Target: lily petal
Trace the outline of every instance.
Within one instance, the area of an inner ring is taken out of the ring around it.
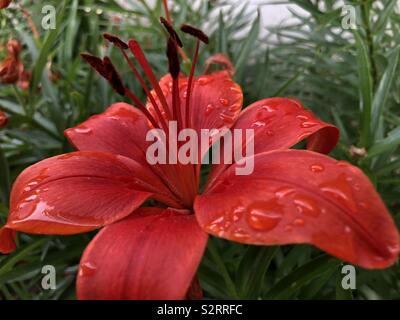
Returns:
[[[103,114],[93,116],[78,126],[71,128],[65,130],[65,135],[76,148],[81,151],[100,151],[125,156],[141,163],[145,162],[145,151],[148,144],[145,139],[148,129],[149,131],[148,121],[141,111],[126,103],[120,102],[111,105]]]
[[[179,211],[172,209],[150,208],[141,208],[127,218],[104,228],[99,232],[86,249],[81,259],[77,282],[77,295],[79,299],[183,299],[188,290],[204,251],[208,237],[199,227],[194,216],[187,211]]]
[[[181,205],[177,199],[178,192],[174,189],[174,182],[177,178],[173,171],[164,169],[165,166],[155,165],[150,166],[146,158],[146,151],[150,143],[146,141],[146,136],[150,128],[148,121],[141,111],[130,105],[122,102],[111,105],[104,113],[93,116],[86,121],[76,127],[65,130],[65,135],[69,140],[78,150],[85,151],[97,151],[108,152],[117,155],[121,155],[132,159],[141,164],[143,170],[153,174],[157,185],[165,184],[160,190],[167,195],[164,199],[158,199],[170,206],[181,207]]]
[[[15,240],[16,236],[16,232],[13,230],[8,228],[2,227],[4,228],[0,228],[0,253],[5,254],[7,254],[13,251],[16,247]]]
[[[73,152],[44,160],[28,168],[20,174],[13,187],[11,194],[11,200],[10,213],[6,227],[16,230],[31,233],[56,234],[70,234],[88,231],[114,222],[121,219],[130,214],[158,189],[162,190],[163,186],[157,184],[157,179],[148,172],[143,170],[138,163],[126,157],[97,152]]]
[[[259,154],[254,157],[255,170],[252,175],[244,176],[235,175],[236,164],[227,169],[218,179],[212,188],[207,189],[204,194],[196,198],[194,208],[199,223],[204,230],[220,237],[244,243],[264,245],[277,245],[299,243],[309,243],[337,257],[366,268],[384,268],[396,262],[399,251],[399,233],[383,202],[368,179],[361,170],[345,162],[336,160],[315,152],[300,150],[281,150]]]
[[[250,129],[254,130],[254,155],[264,152],[280,149],[288,149],[307,138],[307,149],[323,153],[329,153],[337,144],[339,137],[339,130],[334,126],[324,122],[319,119],[311,112],[305,109],[297,100],[287,98],[275,97],[258,101],[243,110],[232,129],[240,129],[243,133],[242,150],[245,150],[247,141],[245,139],[244,133],[246,129]],[[214,165],[211,172],[207,183],[211,185],[216,178],[220,174],[230,166],[221,161],[221,164]]]
[[[234,123],[239,115],[243,101],[243,94],[240,86],[233,81],[228,72],[222,71],[193,78],[193,90],[190,97],[190,116],[191,127],[199,133],[201,129],[217,129],[230,128]],[[161,88],[166,98],[172,113],[172,78],[168,73],[159,82]],[[180,101],[181,112],[184,120],[186,113],[186,94],[188,83],[188,78],[183,75],[179,77]],[[147,107],[152,114],[155,115],[154,108],[148,100]],[[153,90],[152,93],[157,102],[159,101]]]

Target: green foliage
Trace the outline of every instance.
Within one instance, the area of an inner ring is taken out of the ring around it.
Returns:
[[[359,165],[371,178],[396,220],[400,222],[399,204],[400,182],[400,79],[399,75],[400,19],[393,0],[384,0],[382,6],[371,0],[345,1],[357,9],[357,30],[344,30],[341,25],[341,9],[336,0],[299,0],[287,1],[301,7],[307,14],[292,10],[294,20],[263,32],[261,11],[243,1],[201,1],[198,7],[191,6],[189,1],[177,0],[171,14],[176,25],[186,22],[205,28],[211,39],[210,45],[201,49],[199,67],[213,54],[221,51],[231,57],[237,70],[235,78],[244,89],[245,105],[262,98],[276,95],[295,96],[324,120],[336,124],[341,130],[341,140],[333,155]],[[72,150],[63,135],[63,130],[74,125],[103,110],[114,101],[120,100],[103,80],[96,76],[80,59],[79,52],[111,55],[129,88],[145,98],[140,87],[123,65],[117,51],[105,45],[100,34],[106,31],[118,34],[124,39],[135,38],[142,43],[157,75],[166,73],[165,34],[157,20],[163,13],[162,1],[158,0],[153,8],[145,0],[129,1],[129,8],[120,6],[117,1],[94,0],[50,1],[57,9],[57,29],[46,31],[41,28],[41,1],[16,1],[29,11],[39,31],[39,37],[34,37],[26,16],[17,6],[0,12],[0,45],[13,36],[24,44],[22,58],[26,67],[33,72],[29,91],[10,85],[0,85],[0,107],[10,118],[10,123],[0,133],[0,222],[4,222],[8,213],[8,200],[11,183],[24,168],[42,159]],[[263,299],[351,299],[400,298],[400,271],[398,265],[383,271],[357,270],[357,290],[344,292],[338,284],[341,278],[339,261],[309,246],[251,247],[211,238],[198,275],[208,298]],[[19,234],[18,249],[14,254],[0,257],[0,299],[73,299],[75,275],[81,254],[92,235],[62,236],[34,236]],[[52,263],[58,271],[58,288],[53,291],[40,290],[41,266]],[[366,147],[367,156],[358,159],[350,153],[350,146]],[[194,47],[193,41],[184,36],[186,52],[190,58]]]

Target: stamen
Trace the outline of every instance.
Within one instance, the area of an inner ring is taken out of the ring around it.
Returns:
[[[142,68],[154,89],[161,103],[161,104],[169,119],[173,119],[173,118],[169,109],[168,104],[164,95],[154,74],[151,67],[146,58],[139,44],[134,40],[130,40],[128,43],[129,48]]]
[[[127,88],[123,84],[120,77],[115,68],[108,57],[102,59],[96,56],[86,53],[82,53],[81,57],[87,62],[103,77],[108,81],[115,91],[123,96],[128,96],[145,115],[155,128],[159,127],[153,117],[150,113],[137,97]]]
[[[103,36],[109,41],[113,43],[119,48],[125,59],[128,63],[135,75],[139,81],[146,94],[149,98],[156,112],[160,122],[165,131],[168,132],[168,127],[158,105],[146,84],[144,80],[132,62],[127,55],[124,49],[129,47],[128,46],[125,42],[124,42],[118,38],[118,37],[108,33],[104,33]]]
[[[160,21],[164,26],[171,37],[175,40],[176,44],[180,47],[183,47],[182,41],[180,39],[178,35],[174,29],[171,23],[170,23],[165,19],[162,17],[160,17]]]
[[[168,7],[168,3],[166,2],[169,0],[163,0],[163,2],[165,14],[169,23],[171,23],[172,22],[169,11]]]
[[[178,78],[180,73],[180,65],[179,58],[177,50],[176,43],[172,37],[171,36],[168,40],[167,47],[167,55],[169,66],[169,71],[173,79],[174,78]]]
[[[200,45],[200,41],[199,38],[196,42],[196,46],[194,56],[192,62],[191,68],[188,80],[186,95],[186,100],[185,111],[186,109],[185,118],[185,123],[186,127],[191,127],[191,120],[190,103],[191,93],[193,89],[193,81],[195,70],[196,65],[198,57]]]
[[[186,96],[186,112],[185,123],[187,127],[191,127],[190,99],[193,88],[193,80],[199,52],[200,46],[200,40],[206,44],[210,43],[208,37],[204,32],[199,29],[184,23],[181,27],[182,31],[193,36],[197,38],[194,56],[192,60],[192,63],[189,77],[188,82]]]
[[[187,24],[183,24],[181,27],[181,31],[185,33],[189,34],[195,37],[204,43],[207,44],[209,43],[209,39],[207,35],[201,30],[192,26]]]
[[[180,104],[179,89],[179,85],[180,63],[179,58],[177,50],[177,45],[174,39],[170,37],[167,44],[167,54],[169,66],[169,71],[173,79],[173,86],[172,90],[173,100],[173,108],[174,116],[176,117],[179,131],[182,127],[182,118]]]
[[[118,37],[112,34],[108,33],[103,33],[103,37],[107,40],[119,47],[123,49],[128,49],[128,45]]]
[[[86,61],[102,76],[107,80],[116,92],[123,96],[125,95],[125,88],[118,73],[108,57],[104,57],[103,60],[100,58],[90,54],[86,53],[81,53],[81,57]]]

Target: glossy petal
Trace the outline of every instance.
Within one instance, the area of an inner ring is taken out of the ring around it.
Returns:
[[[173,171],[169,170],[163,166],[149,164],[146,158],[146,151],[150,143],[146,141],[146,135],[149,129],[149,125],[148,121],[141,111],[126,103],[120,102],[112,105],[102,114],[93,116],[83,123],[76,127],[65,130],[65,134],[69,140],[78,150],[85,151],[101,151],[124,156],[133,159],[142,165],[142,169],[153,175],[155,180],[154,184],[160,185],[164,185],[159,191],[166,195],[158,200],[165,202],[168,206],[181,207],[175,195],[179,193],[174,188],[174,183],[176,176]],[[169,190],[175,190],[175,194]]]
[[[32,233],[57,234],[71,234],[91,230],[111,223],[123,218],[131,213],[162,186],[157,186],[155,177],[142,170],[139,164],[129,158],[96,152],[75,152],[44,160],[26,169],[17,179],[12,189],[11,198],[10,214],[6,226],[16,230]]]
[[[93,116],[86,121],[76,127],[65,130],[65,135],[69,140],[78,150],[85,151],[102,151],[131,158],[141,163],[145,162],[145,151],[147,147],[147,143],[145,138],[149,128],[147,119],[139,110],[128,104],[121,102],[112,105],[102,114]]]
[[[0,228],[0,253],[5,254],[7,254],[13,251],[16,247],[15,241],[16,233],[14,230],[8,228],[2,227],[4,228]]]
[[[240,115],[238,120],[235,124],[234,129],[254,129],[255,138],[254,139],[255,154],[278,149],[288,149],[304,139],[308,138],[307,149],[323,153],[328,153],[336,146],[339,136],[339,130],[334,126],[324,122],[319,119],[311,112],[305,109],[300,102],[293,99],[276,97],[257,101],[245,109]]]
[[[191,127],[199,132],[202,129],[215,129],[230,128],[236,120],[240,112],[243,101],[243,94],[239,85],[234,82],[226,71],[222,71],[208,75],[204,75],[194,78],[190,102]],[[169,74],[161,79],[159,84],[166,97],[172,113],[172,80]],[[182,115],[185,119],[186,109],[186,96],[188,77],[180,76],[179,81]],[[155,115],[153,106],[148,101],[147,108]],[[154,92],[152,96],[156,97]]]
[[[173,209],[147,208],[142,208],[127,218],[102,229],[88,246],[83,255],[77,280],[77,294],[79,299],[183,299],[188,290],[204,251],[207,240],[207,234],[200,229],[193,214],[189,216],[188,211],[177,211]]]
[[[299,150],[283,150],[263,153],[254,157],[255,170],[250,176],[235,176],[235,164],[220,176],[214,186],[195,200],[195,210],[198,221],[205,231],[224,238],[244,243],[270,245],[300,243],[310,243],[329,253],[342,259],[366,268],[383,268],[395,263],[399,252],[399,233],[384,204],[368,179],[359,169],[342,161],[338,161],[315,152]]]
[[[311,112],[305,109],[300,103],[293,99],[276,97],[261,100],[254,103],[242,111],[232,130],[239,129],[243,131],[242,149],[245,150],[246,142],[244,133],[246,129],[254,129],[254,155],[264,152],[280,149],[288,149],[304,139],[308,139],[307,144],[307,149],[323,153],[329,153],[335,146],[339,138],[339,130],[334,126],[324,122],[319,119]],[[208,181],[210,185],[216,178],[220,174],[230,166],[221,161],[222,164],[214,165]]]

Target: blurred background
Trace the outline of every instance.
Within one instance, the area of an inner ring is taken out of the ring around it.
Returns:
[[[205,60],[215,53],[224,53],[230,57],[236,69],[235,80],[242,86],[246,105],[261,98],[276,96],[295,97],[324,120],[335,124],[341,131],[341,140],[331,156],[348,161],[358,166],[371,178],[399,226],[400,222],[400,85],[399,68],[400,36],[400,0],[355,0],[351,1],[319,0],[266,1],[222,0],[168,1],[175,26],[185,22],[202,28],[210,37],[210,45],[202,47],[197,72],[202,73]],[[45,158],[72,150],[63,135],[63,131],[102,111],[113,102],[121,100],[106,83],[81,60],[79,54],[86,51],[98,55],[109,54],[131,90],[145,98],[139,86],[125,66],[118,52],[103,41],[101,34],[106,31],[119,35],[123,39],[136,38],[142,45],[157,75],[161,76],[167,72],[165,53],[166,36],[157,18],[164,15],[162,0],[103,1],[99,0],[41,1],[15,0],[6,8],[0,11],[0,226],[6,221],[10,188],[16,176],[26,167]],[[380,271],[357,270],[357,289],[344,291],[341,285],[343,263],[310,246],[250,247],[211,238],[198,274],[206,298],[282,299],[400,299],[400,269],[398,264],[389,269]],[[46,236],[18,235],[18,249],[10,255],[0,255],[0,299],[75,299],[75,277],[82,251],[95,233],[72,236]],[[43,290],[41,286],[43,265],[54,265],[57,271],[57,290]],[[187,56],[192,57],[195,41],[183,35]],[[55,22],[48,18],[55,7]],[[183,69],[187,71],[190,64],[187,60]],[[1,72],[5,64],[9,73]]]

